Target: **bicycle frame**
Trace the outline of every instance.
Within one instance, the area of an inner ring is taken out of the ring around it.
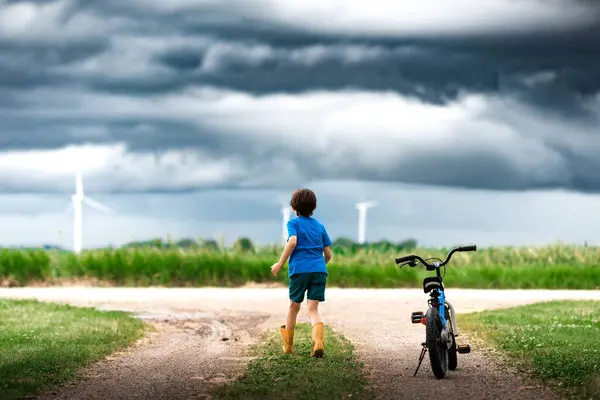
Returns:
[[[450,321],[451,330],[455,337],[458,336],[455,311],[454,308],[450,302],[446,300],[445,293],[445,289],[443,286],[443,278],[440,273],[438,263],[434,263],[435,268],[437,277],[439,278],[442,285],[441,290],[437,289],[433,289],[430,295],[431,299],[435,299],[437,303],[437,307],[439,311],[443,327],[445,328],[447,327],[446,310],[446,306],[448,306],[450,317]]]
[[[446,327],[447,322],[445,312],[445,292],[443,284],[443,278],[440,273],[440,263],[435,261],[433,265],[436,272],[437,277],[440,281],[441,288],[435,288],[431,291],[430,296],[431,300],[434,300],[437,302],[437,307],[439,311],[443,327]],[[431,301],[429,301],[431,307]]]
[[[440,291],[436,293],[432,293],[431,297],[435,297],[438,304],[437,307],[439,311],[443,328],[443,331],[447,331],[449,324],[450,330],[456,339],[458,333],[455,313],[454,308],[450,302],[446,299],[444,291]],[[450,320],[447,319],[445,313],[447,307],[449,312]]]
[[[442,324],[444,328],[447,326],[447,322],[445,312],[445,296],[444,291],[440,291],[439,295],[438,296],[438,308],[440,313]]]

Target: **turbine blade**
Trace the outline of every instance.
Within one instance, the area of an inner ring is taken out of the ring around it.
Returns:
[[[114,211],[110,208],[84,195],[83,200],[83,201],[90,206],[98,210],[107,214],[112,214]]]

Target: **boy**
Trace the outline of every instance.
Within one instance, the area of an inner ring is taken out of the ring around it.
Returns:
[[[317,204],[315,193],[308,189],[297,189],[292,196],[290,204],[297,216],[287,222],[288,240],[279,261],[272,266],[271,270],[274,276],[278,274],[289,257],[289,294],[290,302],[285,325],[281,325],[280,332],[282,337],[284,353],[293,353],[293,343],[294,331],[298,314],[306,291],[307,295],[308,312],[312,327],[312,346],[311,357],[323,357],[324,352],[323,333],[324,325],[318,312],[319,302],[325,301],[325,287],[328,274],[326,264],[331,260],[332,254],[330,247],[332,243],[324,226],[312,216]]]

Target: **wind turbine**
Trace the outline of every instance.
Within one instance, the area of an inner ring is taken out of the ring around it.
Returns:
[[[366,219],[367,209],[376,206],[376,202],[360,202],[355,205],[358,210],[358,244],[365,244],[366,232]]]
[[[94,200],[84,195],[82,176],[80,171],[75,172],[75,194],[72,195],[72,205],[74,213],[73,226],[73,249],[74,253],[78,254],[81,252],[82,244],[82,204],[84,203],[106,214],[111,214],[113,210]]]
[[[287,242],[288,236],[287,223],[290,219],[291,215],[291,208],[281,197],[280,199],[281,209],[280,209],[282,216],[282,243],[284,247]]]

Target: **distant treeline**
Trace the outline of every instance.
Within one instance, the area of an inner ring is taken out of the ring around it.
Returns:
[[[122,246],[122,248],[158,248],[167,249],[171,248],[192,249],[201,249],[217,251],[227,248],[214,239],[200,239],[196,240],[187,238],[176,241],[168,240],[158,238],[144,241],[136,241],[130,242]],[[377,251],[387,251],[391,250],[398,251],[412,249],[416,248],[418,243],[415,239],[409,239],[396,243],[385,240],[360,244],[348,238],[340,237],[333,242],[333,246],[334,251],[351,251],[366,248]],[[281,245],[256,246],[250,238],[246,237],[241,237],[236,240],[230,248],[235,251],[244,251],[251,252],[263,249],[271,249],[281,247]]]

